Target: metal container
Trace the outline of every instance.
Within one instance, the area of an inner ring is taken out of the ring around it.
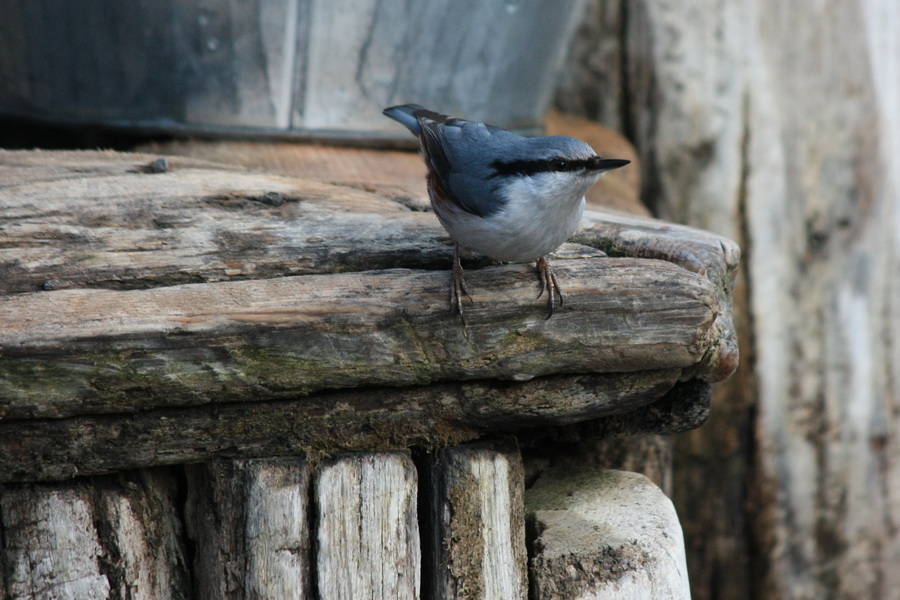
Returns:
[[[525,131],[539,129],[553,92],[558,71],[583,8],[585,0],[428,0],[245,0],[225,2],[210,0],[112,0],[60,1],[0,0],[0,114],[22,116],[51,122],[80,123],[149,131],[381,141],[410,138],[405,131],[379,114],[385,106],[412,101],[440,111]]]

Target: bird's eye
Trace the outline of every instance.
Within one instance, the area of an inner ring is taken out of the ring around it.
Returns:
[[[567,162],[562,159],[554,159],[551,163],[554,169],[554,170],[561,171],[565,170],[567,166]]]

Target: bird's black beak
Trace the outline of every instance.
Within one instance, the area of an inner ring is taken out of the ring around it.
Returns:
[[[622,159],[604,159],[599,157],[595,157],[590,166],[590,170],[604,172],[622,167],[630,163],[630,160]]]

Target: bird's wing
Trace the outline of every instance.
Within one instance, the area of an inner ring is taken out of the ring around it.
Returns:
[[[505,205],[506,199],[499,191],[497,185],[491,182],[493,152],[499,152],[511,145],[519,136],[492,126],[444,116],[424,109],[415,111],[422,131],[421,138],[433,176],[437,179],[448,200],[463,210],[475,215],[485,217],[497,212]]]

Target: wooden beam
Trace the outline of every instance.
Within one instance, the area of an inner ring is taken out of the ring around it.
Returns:
[[[499,379],[521,381],[561,372],[608,373],[700,367],[700,373],[719,338],[715,323],[721,308],[710,280],[669,263],[636,259],[558,261],[555,270],[565,284],[567,304],[547,321],[545,304],[536,301],[537,281],[530,269],[519,266],[493,267],[471,272],[468,283],[478,302],[467,310],[467,327],[446,311],[446,274],[401,270],[171,286],[146,290],[67,290],[0,297],[0,373],[6,419],[64,417],[81,413],[144,410],[155,408],[303,396],[322,390],[359,387],[424,385],[443,380]]]
[[[679,369],[611,375],[563,375],[539,378],[525,384],[485,381],[328,392],[299,399],[205,405],[117,414],[99,414],[47,419],[0,420],[0,481],[64,480],[77,475],[95,475],[128,468],[202,461],[218,457],[260,457],[302,453],[316,455],[345,451],[380,450],[459,443],[495,431],[513,431],[567,424],[601,416],[631,411],[657,400],[676,384]],[[655,431],[663,425],[655,418],[651,420]]]

